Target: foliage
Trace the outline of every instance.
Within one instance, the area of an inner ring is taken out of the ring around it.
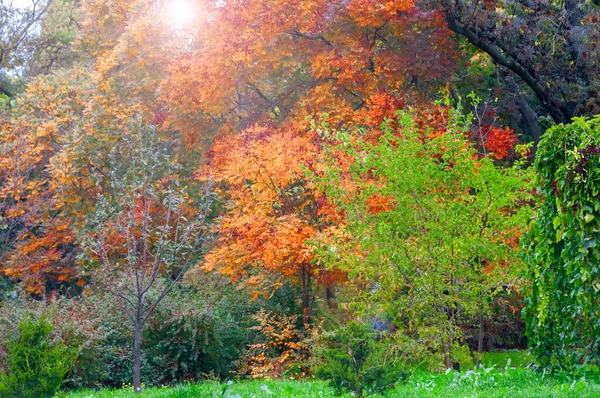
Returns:
[[[41,296],[49,296],[54,292],[77,284],[81,287],[85,284],[75,260],[77,249],[75,245],[74,221],[69,212],[76,212],[82,202],[65,198],[65,185],[80,193],[86,185],[72,176],[64,180],[55,178],[55,159],[63,145],[67,142],[81,119],[85,104],[90,98],[89,72],[84,69],[75,69],[46,78],[41,78],[31,81],[26,92],[21,95],[10,116],[2,125],[0,136],[0,201],[1,221],[0,235],[2,242],[0,253],[3,259],[1,268],[4,274],[19,282],[29,293]]]
[[[381,110],[391,103],[406,103],[405,99],[418,103],[437,89],[455,65],[456,45],[450,38],[441,13],[420,8],[418,3],[410,0],[381,2],[376,0],[304,0],[282,1],[259,0],[251,2],[224,2],[198,1],[199,7],[206,11],[196,21],[203,28],[191,33],[196,46],[190,52],[169,66],[169,76],[163,87],[163,97],[173,110],[168,119],[186,132],[203,131],[208,133],[241,131],[256,124],[274,123],[278,126],[301,126],[306,118],[327,114],[331,123],[348,122],[355,119],[364,120],[369,113],[364,107]],[[188,141],[199,142],[201,137],[190,136]]]
[[[510,292],[504,292],[500,290],[494,292],[493,297],[490,298],[489,310],[480,320],[474,319],[463,327],[467,340],[472,352],[479,351],[481,338],[481,348],[483,352],[498,350],[523,349],[527,349],[527,338],[525,334],[525,322],[522,318],[522,311],[525,305],[524,290],[519,292],[514,291]]]
[[[9,278],[2,275],[0,275],[0,302],[5,299],[13,295],[14,291],[14,284]]]
[[[188,285],[175,287],[174,291],[159,304],[147,323],[142,342],[141,370],[145,386],[154,386],[201,379],[208,377],[225,379],[235,371],[246,346],[255,338],[255,333],[249,329],[253,323],[250,314],[256,310],[256,302],[251,304],[245,291],[237,290],[223,275],[208,273],[194,276],[195,282],[203,285],[200,290]],[[133,327],[122,310],[123,302],[110,293],[92,289],[75,298],[54,298],[50,304],[21,297],[0,302],[0,369],[8,367],[6,346],[12,336],[18,336],[18,326],[21,319],[39,318],[45,312],[52,320],[55,328],[52,334],[53,341],[65,345],[79,353],[63,384],[66,389],[111,387],[119,388],[132,382],[132,369]]]
[[[537,187],[543,199],[524,244],[527,250],[527,260],[529,264],[529,277],[532,283],[525,312],[527,320],[527,332],[533,352],[539,364],[545,368],[570,370],[590,365],[598,368],[600,356],[600,233],[600,154],[600,116],[589,119],[576,118],[572,124],[549,129],[541,142],[535,165],[538,174]]]
[[[220,275],[202,275],[202,291],[189,286],[179,286],[158,305],[146,325],[143,335],[140,367],[143,385],[150,386],[170,384],[209,377],[227,378],[237,365],[240,355],[250,338],[247,328],[250,323],[249,314],[253,309],[244,293],[231,288],[231,284]],[[123,312],[121,300],[109,293],[95,291],[75,300],[66,300],[60,305],[75,318],[71,323],[80,328],[91,327],[84,334],[79,357],[69,375],[66,384],[67,388],[119,388],[132,382],[132,354],[134,333],[131,322]],[[62,327],[69,323],[67,319],[62,322]],[[77,334],[69,339],[78,339]]]
[[[537,113],[550,115],[557,123],[599,110],[599,18],[597,0],[478,2],[462,0],[268,0],[234,1],[194,0],[194,23],[175,27],[166,15],[170,0],[32,0],[33,9],[16,9],[9,0],[0,3],[0,298],[20,288],[36,299],[52,302],[58,295],[81,296],[72,301],[61,301],[56,336],[71,340],[83,353],[71,373],[71,385],[121,385],[134,373],[138,390],[143,370],[148,384],[177,382],[211,372],[225,378],[249,342],[242,372],[274,376],[304,373],[305,343],[322,303],[388,321],[405,359],[467,363],[471,356],[465,345],[466,331],[485,329],[490,338],[512,321],[511,339],[518,342],[521,324],[514,321],[521,285],[516,246],[531,204],[530,176],[516,144],[520,135],[497,122],[498,90],[489,90],[490,103],[469,97],[477,121],[457,115],[450,107],[430,105],[443,92],[460,104],[451,76],[485,73],[486,87],[463,78],[456,88],[465,92],[504,85],[511,94],[512,114],[518,108],[531,124],[539,124]],[[249,292],[254,302],[242,304],[230,295],[206,298],[203,288]],[[195,265],[210,272],[179,287],[184,272]],[[593,267],[579,279],[597,291]],[[257,305],[266,305],[255,317],[255,329],[243,331]],[[27,90],[12,99],[21,77],[28,77]],[[284,306],[268,302],[284,292],[292,297]],[[452,29],[490,57],[450,36]],[[585,228],[595,226],[595,215],[584,213]],[[576,292],[582,307],[597,300]],[[128,350],[133,350],[135,371],[129,370]],[[345,283],[347,287],[346,302],[336,299]],[[214,180],[221,202],[212,202]],[[199,252],[215,233],[206,256]],[[584,249],[593,252],[592,241],[584,241]],[[411,119],[396,109],[411,109]],[[213,270],[231,278],[227,284]]]
[[[307,376],[300,367],[302,362],[308,354],[308,348],[302,340],[303,336],[298,327],[297,317],[292,315],[282,315],[271,313],[261,308],[252,318],[259,323],[251,328],[260,335],[259,340],[249,344],[248,349],[244,355],[240,368],[238,372],[242,375],[254,378],[278,378],[283,376],[300,377]]]
[[[509,367],[522,368],[527,368],[532,362],[533,357],[528,350],[506,350],[502,351],[493,351],[482,353],[481,365],[487,368],[495,367],[500,369]]]
[[[83,53],[75,51],[74,45],[82,18],[81,5],[77,0],[50,0],[47,12],[42,18],[36,40],[29,44],[29,52],[24,70],[24,74],[29,78],[43,74],[48,74],[59,69],[67,68],[81,60]]]
[[[0,71],[11,70],[18,70],[18,67],[26,60],[27,56],[28,48],[35,37],[44,15],[47,11],[52,1],[36,0],[32,0],[29,7],[16,7],[12,1],[4,0],[0,2]],[[14,94],[1,89],[0,92],[10,95]]]
[[[320,247],[320,260],[347,271],[358,294],[352,304],[359,312],[377,316],[392,316],[392,322],[404,336],[418,340],[421,347],[451,367],[455,358],[463,351],[461,323],[487,312],[490,299],[500,287],[507,290],[520,290],[518,250],[519,228],[529,216],[530,174],[518,164],[511,168],[500,169],[490,157],[478,157],[464,136],[470,121],[450,112],[445,128],[437,130],[420,129],[414,125],[409,114],[399,112],[400,126],[386,123],[382,126],[383,136],[374,144],[360,140],[360,135],[343,132],[338,133],[322,130],[321,134],[336,136],[343,144],[331,148],[331,160],[337,165],[321,178],[330,200],[344,212],[348,227],[345,235],[333,230],[333,239],[326,237],[314,243]]]
[[[143,344],[147,348],[145,378],[145,385],[170,385],[190,380],[199,380],[205,377],[216,377],[222,380],[231,376],[239,362],[240,356],[248,342],[248,329],[251,321],[249,316],[250,308],[247,295],[241,290],[236,291],[231,283],[218,274],[208,273],[202,277],[202,290],[188,286],[179,287],[157,307],[156,312],[149,321]]]
[[[69,338],[79,343],[80,347],[80,353],[65,382],[65,386],[70,389],[88,387],[119,387],[132,381],[131,354],[133,336],[128,319],[124,316],[120,302],[111,294],[99,292],[94,290],[74,300],[68,299],[57,303],[60,310],[65,312],[69,317],[62,322],[61,328],[74,329],[79,333],[70,333]],[[147,370],[145,363],[142,369]]]
[[[44,70],[46,61],[63,67],[69,64],[71,56],[69,45],[74,39],[74,25],[82,28],[75,48],[79,62],[73,66],[30,80],[26,92],[19,96],[10,113],[3,117],[0,138],[0,191],[1,239],[2,271],[25,286],[29,293],[46,297],[77,284],[82,288],[87,282],[80,272],[78,256],[81,252],[75,232],[82,228],[89,212],[93,211],[97,191],[91,175],[103,169],[106,154],[117,144],[119,134],[127,129],[128,121],[136,114],[152,120],[160,109],[155,93],[166,64],[181,47],[172,32],[156,21],[157,7],[149,7],[129,20],[129,14],[119,15],[121,26],[111,25],[112,18],[106,18],[106,2],[81,2],[69,0],[54,0],[42,24],[40,38],[50,43],[38,55],[45,61],[36,66]],[[102,33],[117,36],[107,48],[99,37]],[[55,51],[69,53],[68,60],[55,58]],[[137,2],[121,2],[123,7],[128,9]],[[118,12],[118,1],[110,6],[111,12]],[[118,38],[123,35],[122,45],[117,46]],[[47,4],[36,0],[38,6]]]
[[[330,380],[330,384],[338,394],[345,392],[354,392],[358,398],[376,393],[382,394],[392,389],[397,382],[406,378],[408,374],[404,363],[394,352],[394,348],[385,334],[381,335],[370,325],[357,321],[352,321],[332,332],[327,333],[325,337],[327,347],[323,353],[322,363],[317,372],[318,377]]]
[[[72,366],[78,353],[59,342],[53,341],[52,334],[54,327],[44,314],[38,320],[27,318],[20,321],[18,328],[19,336],[14,338],[8,345],[7,361],[8,365],[8,374],[0,373],[0,394],[4,397],[26,398],[51,397],[57,392],[66,374]]]
[[[52,320],[54,329],[52,333],[52,338],[54,342],[63,344],[79,353],[64,382],[65,387],[77,387],[97,385],[102,383],[95,383],[100,377],[93,379],[94,375],[106,373],[106,369],[111,368],[106,363],[104,351],[96,349],[112,335],[122,333],[125,323],[123,319],[118,317],[119,312],[114,305],[114,300],[107,296],[91,295],[87,294],[76,299],[56,297],[50,302],[33,300],[21,291],[21,295],[0,303],[0,368],[6,360],[6,346],[11,336],[17,336],[20,319],[38,319],[44,317]],[[127,356],[120,356],[114,363],[122,364],[127,362]],[[116,321],[109,323],[108,319],[109,314]],[[123,345],[123,341],[118,341],[119,350]],[[91,379],[92,383],[86,384],[86,380]]]
[[[306,242],[317,235],[332,220],[326,201],[319,190],[306,177],[302,167],[311,167],[319,155],[318,139],[314,133],[266,126],[248,129],[241,135],[224,138],[215,144],[210,154],[212,158],[204,173],[220,184],[225,201],[222,214],[215,227],[218,237],[205,260],[204,268],[208,270],[216,269],[237,282],[253,287],[256,296],[268,297],[287,281],[300,286],[301,306],[303,313],[302,323],[307,327],[310,322],[318,287],[330,288],[336,282],[342,281],[345,275],[335,270],[324,271],[322,264],[314,259],[312,249]]]

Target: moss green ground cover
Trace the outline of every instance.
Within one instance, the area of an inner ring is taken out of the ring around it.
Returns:
[[[508,397],[512,398],[551,397],[571,397],[575,398],[600,397],[600,385],[597,381],[583,378],[572,380],[543,377],[526,369],[507,368],[482,368],[476,371],[454,372],[443,374],[417,373],[405,384],[400,385],[388,395],[394,397],[457,397]],[[334,397],[333,391],[322,381],[292,381],[246,381],[234,382],[229,385],[212,382],[185,385],[169,388],[158,388],[146,389],[142,395],[144,397],[159,398],[226,397],[233,398],[316,397]],[[136,397],[132,390],[123,389],[121,390],[80,391],[58,394],[59,398],[115,398]]]

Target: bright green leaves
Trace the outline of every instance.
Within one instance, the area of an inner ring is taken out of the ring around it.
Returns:
[[[434,353],[450,367],[462,344],[461,324],[485,311],[492,296],[501,290],[519,290],[517,249],[521,228],[530,217],[531,173],[519,166],[504,169],[497,167],[491,158],[479,158],[465,136],[466,125],[451,117],[447,127],[434,132],[414,126],[409,115],[402,113],[398,118],[404,122],[399,126],[389,123],[381,129],[386,132],[376,144],[356,140],[356,136],[343,133],[337,134],[342,144],[331,149],[332,159],[337,160],[337,171],[325,180],[328,198],[343,210],[347,218],[350,239],[337,247],[343,248],[342,257],[335,265],[349,272],[363,298],[356,301],[372,303],[359,309],[368,313],[385,313],[408,335],[414,336],[428,348],[428,356]],[[353,160],[349,167],[344,167],[341,153]]]
[[[533,287],[528,298],[526,313],[528,324],[527,332],[537,359],[543,367],[570,369],[588,365],[598,365],[600,337],[600,250],[598,243],[600,236],[600,116],[590,119],[576,119],[571,125],[554,127],[546,132],[540,144],[535,167],[538,174],[538,190],[544,198],[525,242]]]

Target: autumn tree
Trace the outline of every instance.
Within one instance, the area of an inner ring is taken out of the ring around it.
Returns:
[[[111,292],[122,301],[124,310],[131,322],[134,330],[133,361],[133,384],[136,392],[141,392],[141,350],[143,329],[153,310],[172,290],[195,259],[203,244],[206,217],[210,210],[210,187],[206,187],[199,201],[193,204],[186,186],[182,184],[178,175],[179,167],[170,154],[170,145],[159,138],[153,126],[144,126],[139,119],[131,122],[130,130],[121,135],[115,147],[107,156],[106,163],[94,176],[98,185],[95,210],[88,215],[88,227],[83,238],[84,245],[95,257],[96,261],[91,261],[90,268],[96,277],[95,284]]]
[[[2,120],[0,179],[2,205],[0,209],[2,216],[2,272],[23,284],[27,291],[41,297],[74,283],[84,286],[85,280],[80,276],[77,257],[78,245],[75,232],[82,224],[94,205],[95,186],[89,176],[104,166],[104,151],[108,152],[118,142],[120,132],[126,130],[131,115],[141,115],[150,120],[160,120],[160,107],[156,102],[156,90],[169,60],[180,48],[172,31],[163,29],[164,25],[155,23],[159,8],[128,5],[132,11],[119,16],[124,22],[118,31],[101,15],[105,3],[90,3],[85,6],[76,46],[81,56],[79,64],[31,80],[26,92],[16,98],[16,103]],[[66,18],[60,11],[56,15],[49,11],[46,27]],[[110,42],[105,36],[110,34],[115,36]]]
[[[254,127],[242,133],[217,142],[210,153],[210,162],[206,174],[220,184],[224,200],[223,213],[216,228],[219,235],[214,248],[208,253],[204,267],[209,270],[217,269],[235,281],[247,284],[258,294],[269,295],[285,281],[291,281],[301,286],[301,305],[305,328],[309,324],[313,310],[317,285],[322,284],[327,290],[327,299],[333,300],[332,284],[343,276],[335,271],[326,272],[320,263],[316,262],[309,241],[326,225],[333,221],[323,194],[306,177],[302,167],[313,167],[319,154],[318,138],[310,131],[301,132],[273,127]]]
[[[348,237],[343,235],[322,244],[318,257],[326,263],[349,272],[349,282],[356,288],[356,298],[353,304],[359,313],[391,318],[402,338],[414,338],[447,367],[452,367],[461,349],[464,336],[461,329],[463,323],[486,312],[489,300],[497,289],[519,289],[518,232],[530,213],[524,201],[529,199],[530,174],[519,165],[506,169],[497,168],[491,156],[479,157],[467,139],[471,121],[451,112],[442,130],[418,129],[408,113],[399,113],[399,127],[387,121],[383,126],[384,135],[374,143],[363,141],[358,134],[321,130],[321,134],[336,135],[342,144],[330,148],[330,160],[338,166],[321,178],[329,198],[346,216]]]
[[[302,167],[312,168],[320,150],[320,138],[307,129],[307,118],[326,120],[332,124],[355,120],[377,124],[408,102],[409,93],[414,94],[414,103],[421,103],[431,91],[440,86],[455,63],[456,52],[440,13],[421,13],[412,2],[340,1],[333,2],[297,0],[290,2],[257,1],[245,2],[194,2],[204,13],[199,16],[197,31],[191,33],[191,48],[169,65],[167,77],[162,85],[160,100],[166,111],[166,124],[182,131],[185,142],[191,146],[209,146],[214,142],[206,168],[199,167],[199,175],[210,174],[222,183],[226,211],[218,228],[220,237],[210,254],[207,269],[218,267],[236,280],[245,275],[253,285],[269,280],[275,288],[285,278],[299,282],[305,324],[309,321],[312,311],[313,282],[326,278],[314,261],[308,242],[329,222],[327,200],[304,179]]]
[[[26,92],[19,97],[10,117],[3,123],[0,140],[1,161],[0,166],[0,207],[2,227],[0,234],[2,241],[0,254],[3,261],[1,267],[4,274],[22,282],[28,292],[42,296],[70,283],[84,284],[78,273],[75,256],[76,250],[72,221],[68,213],[77,209],[69,207],[68,202],[60,199],[63,184],[54,178],[53,168],[55,158],[80,124],[86,102],[89,98],[90,81],[86,69],[78,69],[56,75],[50,78],[42,78],[32,81]],[[73,181],[62,181],[69,185]]]

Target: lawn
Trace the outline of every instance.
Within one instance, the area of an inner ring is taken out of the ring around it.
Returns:
[[[526,369],[510,367],[500,368],[495,366],[474,371],[456,372],[452,371],[443,374],[421,373],[414,374],[407,383],[399,385],[388,395],[392,397],[446,397],[450,398],[477,397],[499,397],[519,398],[548,397],[557,398],[568,397],[579,398],[600,396],[600,383],[583,378],[572,380],[543,377]],[[147,388],[142,395],[146,397],[182,398],[211,397],[226,397],[233,398],[312,397],[319,398],[336,396],[324,381],[290,381],[243,381],[223,383],[212,382],[184,385],[168,388]],[[136,396],[130,388],[118,390],[89,390],[57,394],[57,398],[123,398]]]

